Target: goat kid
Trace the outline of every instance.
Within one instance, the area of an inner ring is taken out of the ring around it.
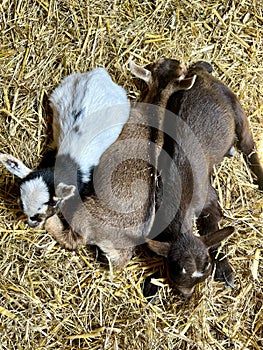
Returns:
[[[63,79],[59,86],[54,90],[50,97],[50,104],[53,111],[53,132],[54,146],[58,150],[56,158],[56,167],[59,171],[59,175],[65,183],[72,183],[72,178],[76,179],[75,183],[81,193],[85,191],[86,186],[90,180],[90,174],[93,168],[98,162],[101,155],[118,137],[129,115],[130,106],[124,89],[114,83],[105,68],[96,68],[90,72],[73,74]],[[28,224],[32,227],[42,227],[47,217],[53,215],[57,203],[53,198],[55,194],[54,185],[54,168],[35,170],[29,168],[16,158],[8,154],[0,154],[0,160],[11,173],[22,179],[20,186],[21,203],[24,212],[28,218]]]
[[[233,271],[223,254],[217,252],[218,244],[233,232],[233,227],[228,227],[218,231],[218,223],[222,216],[218,202],[218,197],[210,182],[210,176],[214,165],[222,161],[223,157],[228,153],[237,137],[237,146],[245,155],[249,166],[256,176],[259,189],[263,189],[263,172],[245,114],[237,98],[229,88],[210,74],[209,66],[197,64],[190,67],[187,77],[196,75],[197,79],[192,89],[177,92],[171,95],[166,107],[175,114],[167,113],[166,119],[164,148],[175,161],[159,163],[159,169],[169,168],[167,177],[162,179],[163,188],[157,192],[158,203],[162,202],[164,198],[164,192],[174,194],[168,210],[176,213],[173,220],[167,219],[165,215],[156,217],[151,232],[152,237],[156,237],[160,226],[168,226],[160,238],[165,241],[148,240],[148,245],[154,252],[167,258],[167,275],[175,287],[186,297],[191,296],[196,284],[204,280],[212,272],[212,264],[216,263],[215,277],[229,285],[233,285],[234,279]],[[150,66],[150,70],[141,67],[139,73],[135,69],[134,74],[147,82],[149,74],[157,74],[156,80],[165,85],[173,75],[173,59],[162,59]],[[200,217],[203,222],[203,229],[200,233],[201,237],[193,235],[193,225],[194,217]]]
[[[104,252],[116,267],[121,268],[125,266],[131,258],[135,246],[144,242],[151,229],[155,213],[155,190],[157,178],[157,164],[163,141],[162,124],[165,111],[161,106],[166,106],[168,97],[175,91],[183,89],[189,89],[194,85],[195,77],[185,79],[186,69],[177,61],[173,61],[173,77],[166,86],[163,86],[161,91],[154,76],[150,72],[147,77],[149,91],[143,103],[131,108],[129,119],[116,142],[111,145],[100,158],[99,165],[95,168],[93,178],[96,195],[86,197],[83,202],[79,198],[74,185],[67,185],[61,182],[56,187],[56,194],[60,201],[60,210],[72,228],[65,230],[59,218],[55,215],[47,220],[45,227],[61,245],[69,249],[76,249],[79,244],[95,244]],[[130,67],[135,65],[130,61]]]

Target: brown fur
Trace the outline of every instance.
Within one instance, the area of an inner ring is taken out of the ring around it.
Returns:
[[[118,139],[101,157],[99,165],[94,172],[94,187],[97,195],[88,198],[82,203],[79,199],[77,194],[63,201],[60,210],[72,228],[63,231],[57,217],[53,217],[47,220],[46,228],[62,246],[71,249],[75,249],[79,243],[94,244],[100,247],[102,251],[106,253],[115,266],[122,267],[130,260],[134,247],[144,242],[152,226],[155,213],[155,191],[157,175],[157,165],[160,148],[153,147],[154,143],[162,148],[163,142],[162,126],[164,118],[164,108],[153,109],[147,104],[141,104],[131,109],[130,117]],[[149,92],[144,102],[155,104],[161,107],[165,107],[170,94],[160,93],[155,78],[149,82]],[[195,79],[189,79],[184,83],[178,80],[184,70],[177,60],[175,67],[174,79],[169,87],[170,91],[190,88]],[[59,183],[55,191],[58,198],[65,199],[70,186]],[[157,129],[149,127],[153,121]]]
[[[166,162],[162,165],[164,169],[169,168],[168,175],[162,179],[163,185],[162,192],[173,193],[173,198],[170,202],[169,211],[174,210],[174,219],[166,222],[168,227],[160,237],[159,245],[150,241],[148,243],[151,249],[158,253],[167,257],[167,272],[172,282],[180,292],[186,296],[191,295],[195,285],[205,279],[210,274],[211,269],[205,270],[206,264],[211,261],[216,264],[216,278],[224,281],[229,285],[233,285],[234,278],[232,269],[222,254],[217,255],[217,246],[221,241],[234,231],[230,228],[225,230],[222,236],[218,230],[218,223],[221,218],[221,213],[218,203],[218,197],[210,182],[210,177],[213,166],[221,161],[233,144],[235,139],[238,139],[237,146],[246,156],[250,167],[257,177],[258,188],[263,189],[263,171],[256,152],[254,143],[245,114],[237,98],[229,88],[210,74],[206,66],[198,64],[191,67],[187,76],[197,75],[196,81],[192,89],[178,92],[172,95],[167,104],[168,109],[176,114],[166,116],[167,125],[165,130],[170,136],[165,136],[164,148],[174,160],[175,165],[170,162]],[[173,65],[173,60],[166,59],[162,70],[160,65],[158,75],[168,78],[174,74]],[[203,222],[203,229],[200,233],[202,237],[196,237],[193,233],[193,220],[195,216],[200,218]],[[155,219],[152,231],[153,236],[160,226],[165,224],[166,217]],[[159,204],[165,199],[164,195],[157,193]],[[197,270],[202,277],[191,277]],[[209,235],[210,241],[205,239]]]

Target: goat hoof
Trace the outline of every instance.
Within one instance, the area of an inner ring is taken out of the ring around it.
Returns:
[[[58,242],[62,247],[63,248],[68,250],[71,251],[77,250],[79,244],[78,243],[78,242],[71,243],[65,242],[62,243]]]
[[[142,285],[142,292],[145,298],[152,300],[156,297],[158,291],[160,287],[159,287],[156,285],[151,283],[151,279],[154,278],[160,278],[160,271],[156,272],[150,276],[148,276],[145,280]]]
[[[230,265],[229,264],[226,258],[225,259],[218,261],[216,261],[216,267],[215,276],[215,280],[223,282],[225,282],[225,287],[229,287],[233,288],[234,286],[234,272]]]
[[[225,284],[224,286],[227,288],[228,287],[234,288],[234,275],[233,270],[231,273],[227,275],[224,272],[224,276]]]

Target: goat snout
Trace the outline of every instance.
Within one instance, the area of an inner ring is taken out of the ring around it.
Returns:
[[[28,221],[28,225],[33,228],[37,227],[39,224],[40,223],[36,222]]]
[[[36,228],[41,229],[44,223],[44,221],[40,221],[42,222],[28,220],[28,225],[32,228]]]
[[[190,288],[180,287],[176,286],[176,288],[179,292],[181,296],[185,299],[189,299],[192,295],[194,291],[194,287]]]

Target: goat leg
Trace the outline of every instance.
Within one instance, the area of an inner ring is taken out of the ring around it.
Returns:
[[[56,214],[46,220],[45,227],[46,231],[63,247],[70,250],[75,250],[79,245],[84,244],[85,244],[83,237],[82,237],[76,232],[70,228],[64,229],[63,223],[62,222]]]
[[[200,217],[198,219],[199,223],[198,224],[199,226],[201,221],[201,230],[199,231],[200,235],[205,235],[219,230],[218,224],[222,216],[222,214],[218,203],[218,199],[215,190],[211,187],[209,195],[210,200],[201,213]],[[210,248],[209,252],[212,260],[215,265],[215,280],[221,281],[225,282],[225,286],[229,286],[234,287],[234,273],[229,263],[227,258],[225,257],[223,253],[218,253],[218,249],[220,245]]]
[[[253,139],[253,137],[249,127],[249,123],[247,118],[244,112],[240,106],[236,106],[236,112],[235,116],[236,130],[237,137],[238,139],[237,146],[242,152],[245,156],[245,159],[248,165],[251,170],[255,175],[258,179],[254,182],[258,185],[260,190],[263,190],[263,169],[258,155],[256,151],[256,145]]]
[[[129,262],[132,257],[133,253],[133,249],[132,247],[117,249],[113,246],[111,242],[107,242],[105,241],[98,244],[97,244],[101,250],[105,253],[107,257],[112,263],[116,269],[121,269],[125,267]]]

